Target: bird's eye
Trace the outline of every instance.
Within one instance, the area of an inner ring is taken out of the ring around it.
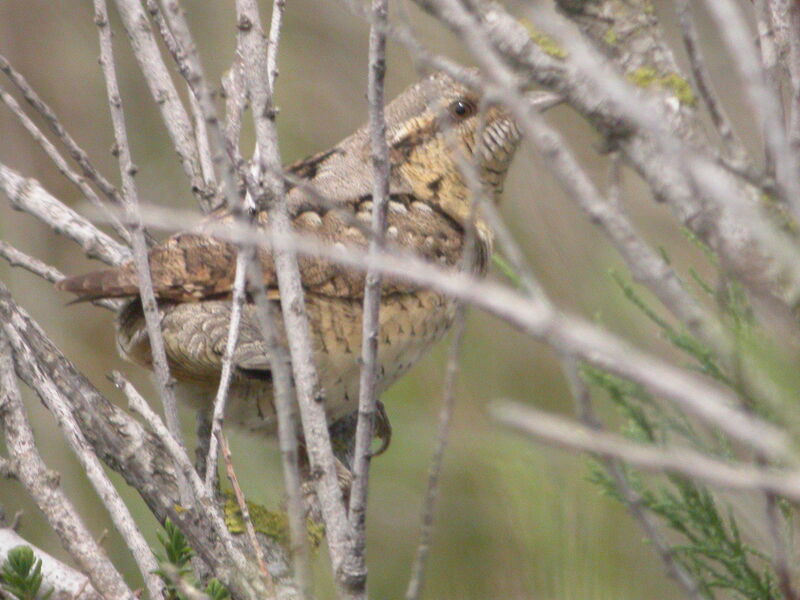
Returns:
[[[460,99],[451,103],[449,109],[451,114],[458,119],[464,119],[474,114],[475,112],[475,105],[468,100]]]

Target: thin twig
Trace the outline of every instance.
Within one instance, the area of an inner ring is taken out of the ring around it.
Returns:
[[[750,32],[740,6],[731,0],[706,0],[706,5],[729,52],[739,73],[748,100],[762,127],[767,157],[774,161],[775,177],[781,196],[790,208],[796,218],[800,218],[800,180],[798,180],[798,160],[789,145],[784,126],[782,106],[776,90],[770,87],[768,79],[751,39]]]
[[[187,80],[187,86],[189,90],[188,98],[192,114],[192,121],[194,128],[196,146],[203,179],[208,189],[216,189],[216,179],[206,123],[201,106],[187,76],[188,70],[185,65],[184,54],[179,47],[171,30],[159,8],[157,0],[146,0],[147,10],[155,20],[162,39],[178,65],[181,72]],[[205,210],[212,208],[210,204],[204,204],[200,207]]]
[[[222,84],[225,97],[225,136],[228,153],[237,164],[243,162],[239,148],[239,144],[242,122],[242,116],[247,100],[246,84],[244,80],[243,65],[241,58],[237,55],[233,63],[222,79]]]
[[[302,501],[297,432],[294,408],[296,404],[290,358],[278,335],[278,317],[267,297],[260,266],[254,255],[256,245],[251,241],[246,240],[238,244],[240,253],[245,253],[248,273],[258,326],[261,331],[272,378],[273,399],[278,426],[278,435],[289,519],[289,532],[297,594],[301,600],[311,597],[311,572],[306,524]],[[237,48],[237,58],[223,81],[226,97],[226,124],[225,133],[228,153],[248,191],[243,208],[247,210],[248,218],[241,221],[251,221],[255,199],[259,194],[258,184],[254,178],[258,172],[257,168],[249,172],[239,150],[239,133],[241,129],[241,118],[247,95],[243,72],[242,49]],[[279,35],[273,31],[269,36],[275,41],[270,50],[270,56],[278,50],[277,41]],[[273,12],[272,27],[279,27],[280,23]],[[234,298],[237,287],[234,283]],[[273,11],[282,9],[274,6]]]
[[[567,57],[552,57],[531,41],[529,32],[498,3],[473,5],[474,10],[466,21],[459,19],[439,1],[414,0],[424,9],[443,21],[466,41],[478,28],[489,37],[492,44],[491,52],[498,52],[531,81],[559,91],[572,106],[618,141],[626,156],[659,198],[667,202],[682,223],[719,252],[721,258],[749,289],[758,294],[767,294],[779,302],[793,299],[800,291],[800,271],[793,242],[775,228],[758,208],[758,192],[744,185],[715,163],[716,159],[694,140],[698,125],[684,122],[681,111],[665,110],[679,102],[659,102],[645,94],[632,94],[633,87],[563,17],[534,4],[536,24],[557,38]],[[787,281],[792,281],[785,294],[776,294],[770,282],[784,268]],[[474,51],[475,59],[482,61],[486,52]],[[746,231],[741,230],[741,222],[750,224]],[[445,71],[449,64],[439,62]]]
[[[17,477],[44,515],[65,549],[76,562],[81,571],[87,574],[96,590],[106,597],[133,600],[135,596],[86,527],[71,502],[60,487],[58,475],[47,468],[38,451],[16,380],[11,346],[4,330],[0,330],[0,418],[0,427],[3,431],[10,459],[14,462]]]
[[[220,446],[226,468],[226,472],[233,489],[242,517],[249,540],[267,587],[271,594],[274,594],[274,584],[271,576],[267,568],[262,548],[258,541],[255,529],[252,522],[246,500],[239,484],[238,479],[233,466],[232,457],[227,440],[222,432],[219,432]]]
[[[24,253],[6,242],[0,240],[0,257],[4,258],[12,267],[20,267],[34,274],[51,283],[56,283],[64,279],[65,275],[54,267]],[[93,300],[93,304],[115,312],[119,309],[119,303],[117,300],[107,299]]]
[[[154,573],[158,567],[158,563],[124,502],[107,475],[97,455],[91,448],[73,415],[67,401],[39,364],[35,362],[31,366],[36,371],[42,385],[36,390],[45,405],[55,418],[65,438],[81,464],[83,471],[105,507],[115,527],[122,537],[133,556],[151,598],[162,598],[164,588],[163,583]]]
[[[278,437],[286,495],[294,576],[300,600],[312,597],[312,577],[309,559],[310,555],[301,487],[302,483],[299,464],[299,449],[295,411],[296,402],[290,357],[279,336],[279,313],[267,297],[260,265],[253,255],[256,244],[246,239],[239,247],[241,252],[248,252],[249,258],[246,262],[258,325],[263,338],[273,384],[273,400],[277,417]],[[237,46],[237,57],[223,81],[226,97],[226,126],[225,131],[228,154],[244,184],[248,189],[243,208],[251,213],[259,192],[257,179],[259,170],[265,168],[259,158],[258,145],[254,154],[252,174],[248,172],[239,149],[239,138],[242,114],[248,95],[244,72],[242,40],[240,35]],[[270,35],[271,44],[268,59],[276,65],[283,4],[283,0],[276,0],[273,10]],[[270,91],[274,90],[275,78],[269,78]],[[278,176],[283,173],[279,166]]]
[[[422,509],[419,539],[406,594],[406,600],[416,600],[422,593],[432,537],[436,503],[440,490],[439,483],[444,461],[444,457],[449,439],[450,427],[454,409],[456,384],[466,322],[466,304],[457,302],[455,308],[452,340],[450,346],[442,392],[442,403],[439,415],[435,450],[430,463],[428,481]],[[449,150],[456,157],[456,164],[466,184],[470,199],[467,223],[459,268],[461,272],[470,273],[475,271],[475,252],[478,240],[478,217],[490,214],[489,223],[495,225],[511,253],[519,253],[519,249],[510,237],[486,192],[482,184],[477,153],[468,159],[447,130]],[[485,123],[484,112],[490,99],[485,97],[481,101],[480,118],[476,131],[476,139],[481,139],[484,133]],[[538,283],[528,270],[524,268],[526,290],[531,294],[537,294],[539,290]]]
[[[739,163],[746,160],[747,152],[736,135],[730,120],[714,89],[699,42],[695,21],[690,9],[690,0],[677,0],[676,7],[680,22],[682,39],[689,58],[689,63],[699,94],[708,110],[711,120],[724,144],[729,156]]]
[[[235,216],[240,217],[245,213],[245,207],[239,198],[233,177],[236,158],[226,155],[226,142],[219,123],[214,102],[195,43],[179,1],[173,0],[169,2],[162,1],[164,19],[153,2],[151,10],[159,19],[163,36],[185,79],[195,100],[203,121],[210,133],[211,161],[222,170],[223,187],[227,204]],[[233,292],[233,304],[220,381],[215,399],[205,481],[207,486],[213,486],[217,467],[218,439],[221,432],[233,367],[232,362],[239,334],[242,306],[245,300],[246,274],[246,262],[256,260],[253,246],[238,245],[237,267]],[[231,143],[230,147],[237,147],[236,143]]]
[[[274,0],[271,16],[270,27],[268,38],[267,76],[270,92],[274,95],[275,87],[275,82],[279,73],[277,66],[277,62],[278,50],[282,28],[283,16],[285,8],[286,0]]]
[[[189,99],[195,131],[195,136],[203,178],[208,188],[212,189],[216,188],[217,184],[212,154],[209,139],[207,125],[202,113],[202,109],[196,97],[190,90]]]
[[[699,600],[704,597],[700,594],[696,580],[676,558],[675,554],[661,533],[652,515],[645,510],[642,497],[630,484],[619,462],[607,456],[600,458],[614,481],[622,500],[633,517],[642,529],[662,561],[668,573],[684,590],[690,599]],[[576,411],[581,421],[588,427],[595,431],[603,431],[603,426],[593,407],[591,391],[581,377],[578,368],[578,362],[571,357],[563,356],[561,361],[576,407]]]
[[[101,52],[100,62],[104,76],[111,115],[122,182],[122,197],[127,225],[131,228],[134,257],[137,271],[142,308],[145,318],[153,364],[166,422],[169,430],[180,446],[184,445],[174,392],[174,381],[171,376],[160,325],[161,318],[153,287],[148,256],[148,250],[139,209],[138,194],[134,180],[136,169],[133,164],[128,140],[124,112],[115,69],[111,32],[105,0],[94,0],[95,20],[98,27]],[[191,503],[191,492],[186,482],[180,476],[178,481],[182,502]]]
[[[562,186],[591,218],[593,222],[600,224],[616,248],[628,263],[636,279],[646,283],[669,309],[691,330],[716,347],[725,348],[725,341],[717,324],[693,297],[687,293],[671,267],[642,240],[629,220],[617,206],[604,200],[578,161],[569,150],[561,135],[546,123],[537,110],[531,110],[529,103],[519,93],[515,93],[514,76],[496,54],[483,33],[476,28],[470,29],[466,14],[459,14],[460,4],[449,0],[436,0],[449,9],[470,33],[466,41],[474,53],[479,53],[493,83],[501,88],[497,93],[506,102],[527,138],[535,143]]]
[[[52,283],[56,283],[65,277],[58,269],[24,253],[15,248],[5,241],[0,240],[0,254],[12,267],[20,267]]]
[[[169,517],[185,531],[192,545],[232,593],[241,598],[251,600],[263,598],[263,585],[255,565],[244,559],[236,548],[231,553],[208,521],[180,504],[175,467],[163,441],[101,395],[97,390],[64,356],[26,312],[16,304],[5,286],[0,281],[0,314],[3,322],[9,324],[17,373],[30,387],[38,392],[42,384],[31,367],[39,363],[69,401],[72,413],[95,451],[110,467],[122,475],[129,484],[136,488],[160,520]],[[161,424],[161,431],[167,429]]]
[[[378,350],[382,277],[380,271],[367,270],[363,305],[361,363],[359,397],[353,468],[354,479],[351,487],[348,519],[352,538],[346,565],[348,585],[355,593],[365,593],[367,588],[366,547],[366,518],[370,460],[378,391]],[[368,91],[370,142],[372,162],[372,234],[369,247],[370,252],[381,250],[384,245],[389,192],[390,163],[386,135],[387,128],[384,112],[384,81],[386,69],[386,38],[385,27],[388,17],[388,0],[372,0],[372,18],[369,41],[369,64]]]
[[[406,252],[391,252],[369,253],[357,248],[338,245],[332,246],[311,237],[289,232],[248,231],[236,226],[210,227],[210,232],[221,238],[250,241],[275,250],[290,248],[293,252],[322,257],[353,269],[380,268],[385,276],[392,276],[435,290],[484,309],[534,337],[543,340],[559,352],[577,356],[589,363],[641,384],[652,393],[671,400],[688,412],[718,427],[733,437],[771,456],[796,461],[790,450],[786,434],[776,427],[731,407],[736,403],[732,396],[704,378],[674,366],[637,349],[616,336],[578,317],[556,311],[545,298],[527,296],[493,282],[481,280],[471,275],[441,268]],[[178,211],[153,210],[153,225],[185,228],[192,221],[192,215]]]
[[[213,497],[209,494],[199,476],[194,469],[191,461],[184,448],[165,426],[159,416],[155,414],[141,395],[119,372],[113,371],[110,378],[117,388],[121,389],[128,400],[131,410],[140,415],[162,442],[175,463],[177,469],[181,471],[191,487],[196,502],[192,505],[184,508],[198,511],[218,536],[233,560],[240,564],[247,559],[235,549],[231,535],[215,508]]]
[[[430,464],[426,489],[423,504],[419,539],[408,586],[405,596],[406,600],[417,600],[422,593],[433,533],[436,503],[440,492],[440,479],[448,441],[455,400],[455,390],[465,326],[466,307],[459,305],[456,313],[443,386],[442,401],[438,419],[436,446]]]
[[[41,115],[52,131],[64,145],[70,155],[81,168],[85,176],[95,184],[114,205],[120,205],[119,190],[95,168],[87,154],[64,128],[54,111],[38,95],[33,88],[19,72],[15,70],[5,57],[0,54],[0,71],[4,72],[19,90],[28,103]]]
[[[253,292],[258,324],[265,343],[273,386],[273,397],[278,427],[278,437],[285,488],[287,496],[287,507],[294,574],[300,600],[310,599],[312,577],[309,559],[310,555],[306,522],[301,491],[302,481],[299,464],[299,452],[295,411],[296,401],[293,387],[291,361],[287,350],[280,340],[278,333],[279,320],[277,314],[277,309],[268,299],[263,285],[256,285]],[[261,275],[260,267],[252,260],[248,265],[250,280],[256,280]]]
[[[631,441],[619,435],[597,430],[583,424],[530,407],[507,401],[496,401],[490,408],[491,416],[503,425],[513,430],[546,443],[569,449],[591,452],[620,460],[648,471],[674,473],[705,481],[718,486],[736,490],[773,492],[791,499],[800,499],[800,471],[778,471],[747,464],[731,463],[716,459],[691,449],[674,446],[663,447]]]
[[[153,97],[162,115],[162,119],[185,172],[189,179],[192,191],[197,195],[201,205],[205,210],[209,209],[214,195],[213,191],[205,188],[198,156],[192,124],[163,60],[145,12],[139,0],[114,0],[131,43],[131,47]]]
[[[310,328],[305,308],[304,295],[296,258],[293,249],[274,247],[272,251],[275,263],[295,382],[306,444],[312,469],[321,471],[315,483],[326,527],[328,545],[335,574],[339,571],[347,554],[347,517],[330,440],[322,397],[310,342]],[[251,99],[256,132],[260,176],[265,177],[266,189],[269,195],[267,208],[271,233],[280,235],[290,233],[292,228],[285,199],[283,179],[275,175],[281,168],[274,120],[275,114],[269,89],[266,67],[268,54],[257,5],[254,0],[236,0],[240,42]]]
[[[790,76],[791,85],[789,131],[790,143],[794,152],[800,155],[800,6],[797,2],[789,1],[788,11],[786,16],[789,28],[788,40],[789,44],[788,68]]]
[[[0,99],[9,109],[35,142],[41,147],[62,175],[80,190],[84,197],[94,206],[109,216],[109,222],[115,231],[126,243],[130,243],[130,237],[129,233],[116,217],[100,199],[94,191],[83,178],[73,171],[55,147],[24,112],[12,96],[0,88]],[[114,197],[117,202],[119,197]]]
[[[230,384],[234,367],[233,358],[238,342],[241,320],[242,309],[246,295],[245,287],[246,283],[247,263],[255,258],[252,248],[240,248],[237,255],[230,320],[227,339],[222,359],[222,366],[219,383],[213,406],[212,416],[205,475],[205,485],[211,494],[216,481],[218,457],[218,448],[222,441],[222,429]]]
[[[193,37],[179,0],[162,1],[163,13],[156,12],[157,16],[163,15],[167,25],[162,28],[165,41],[171,40],[168,46],[197,104],[198,111],[209,134],[201,145],[208,145],[211,163],[220,171],[224,197],[228,207],[234,210],[241,204],[233,176],[236,166],[227,154],[225,139],[220,125],[213,93],[204,70],[195,41]]]
[[[129,249],[101,231],[86,219],[47,192],[35,179],[26,178],[0,162],[0,188],[8,197],[12,207],[32,215],[44,223],[54,231],[67,237],[78,244],[89,258],[95,258],[112,265],[118,264],[132,257]]]

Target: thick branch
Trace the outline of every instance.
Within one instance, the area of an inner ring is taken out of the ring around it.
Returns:
[[[89,258],[95,258],[112,265],[116,265],[130,258],[131,254],[130,250],[99,230],[94,225],[51,195],[34,179],[27,179],[5,165],[0,164],[0,188],[7,196],[13,208],[26,212],[37,218],[57,233],[64,235],[79,244]]]
[[[25,488],[44,515],[65,549],[88,576],[96,590],[108,598],[134,600],[134,595],[85,525],[71,502],[61,488],[57,474],[48,469],[38,451],[17,384],[11,345],[5,331],[0,331],[0,424],[5,436],[5,442],[15,475]]]

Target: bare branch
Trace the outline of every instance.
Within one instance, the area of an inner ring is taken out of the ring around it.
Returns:
[[[800,6],[795,2],[788,1],[788,9],[785,17],[788,25],[789,31],[788,37],[789,47],[788,67],[791,85],[789,130],[790,142],[794,153],[800,153]]]
[[[673,401],[683,409],[769,456],[793,459],[786,434],[776,427],[733,408],[736,404],[735,398],[701,377],[669,364],[635,348],[612,334],[578,317],[566,315],[554,309],[546,298],[532,298],[492,282],[483,281],[473,276],[438,267],[410,253],[386,252],[369,253],[357,248],[338,245],[333,247],[312,237],[288,232],[275,233],[244,229],[236,226],[210,227],[214,235],[224,239],[247,241],[277,250],[284,248],[307,255],[318,256],[361,271],[378,267],[384,274],[435,290],[479,307],[547,343],[557,352],[578,357],[589,363],[642,385],[652,393]],[[192,215],[175,211],[151,210],[153,226],[184,228],[194,220]]]
[[[758,202],[751,190],[745,189],[694,140],[689,147],[682,138],[692,136],[692,124],[683,120],[679,100],[658,103],[640,93],[598,57],[596,51],[561,18],[535,6],[536,18],[565,45],[565,57],[553,58],[533,42],[525,28],[496,4],[487,5],[477,14],[458,17],[456,8],[451,11],[443,9],[441,0],[426,2],[418,0],[423,8],[438,17],[467,40],[482,43],[475,47],[475,59],[497,65],[496,52],[536,82],[561,93],[568,102],[620,145],[626,156],[650,186],[657,198],[667,201],[682,222],[719,253],[725,265],[747,285],[761,294],[776,294],[771,284],[777,263],[793,283],[786,294],[791,298],[800,279],[793,242],[775,229],[758,209]],[[485,34],[493,45],[488,52],[480,37]],[[750,225],[745,232],[740,225],[744,222]],[[773,263],[764,260],[765,253]]]
[[[51,283],[56,283],[65,277],[58,269],[24,253],[15,248],[6,242],[0,240],[0,254],[12,267],[20,267],[42,278]]]
[[[504,426],[547,443],[570,449],[590,452],[622,460],[627,463],[649,471],[675,473],[702,480],[718,486],[737,490],[754,491],[767,490],[791,499],[800,499],[800,471],[776,471],[749,465],[724,462],[695,451],[675,446],[661,447],[629,441],[618,435],[593,429],[569,419],[558,417],[540,410],[510,402],[498,402],[489,407],[492,417]]]
[[[20,91],[26,100],[44,119],[50,128],[64,145],[70,155],[81,168],[83,174],[99,188],[114,205],[120,205],[119,193],[116,187],[101,174],[94,166],[86,153],[65,129],[53,110],[41,99],[32,87],[20,73],[13,68],[6,58],[0,55],[0,71],[3,71]]]
[[[72,412],[87,440],[101,459],[118,472],[139,492],[160,521],[170,518],[187,536],[192,546],[234,595],[253,600],[264,597],[259,575],[237,550],[232,555],[205,518],[199,518],[196,508],[181,505],[176,483],[177,476],[172,458],[165,448],[163,440],[145,430],[140,424],[102,397],[86,378],[67,360],[23,310],[16,305],[5,287],[0,283],[0,320],[11,325],[9,332],[14,349],[17,374],[38,393],[42,383],[31,365],[40,365],[60,391],[68,398]],[[295,597],[286,582],[281,582],[281,597]]]
[[[600,457],[619,492],[622,500],[647,537],[666,568],[667,574],[677,582],[692,600],[700,600],[704,597],[700,593],[696,580],[677,560],[674,552],[659,530],[653,515],[646,511],[641,495],[634,489],[628,480],[620,462],[610,457]],[[567,378],[580,420],[589,428],[595,431],[602,431],[603,426],[593,407],[591,392],[578,371],[578,363],[570,357],[564,355],[561,362]]]
[[[233,465],[230,449],[224,434],[219,432],[221,450],[223,455],[227,474],[233,488],[237,503],[240,509],[250,543],[256,557],[261,573],[263,576],[270,595],[274,595],[274,585],[271,577],[267,569],[263,551],[257,539],[256,534],[245,498],[238,481]]]
[[[157,0],[146,0],[147,10],[155,20],[160,35],[166,46],[178,65],[179,69],[186,79],[189,90],[189,99],[199,160],[203,178],[208,189],[216,189],[216,180],[206,124],[201,106],[191,86],[188,82],[188,73],[189,69],[184,58],[184,52],[178,45],[175,38],[158,6]],[[201,209],[207,211],[214,207],[204,199],[201,203]]]
[[[358,419],[356,428],[353,472],[354,478],[350,493],[349,508],[349,524],[351,531],[351,545],[346,565],[348,585],[353,592],[366,593],[367,584],[366,551],[366,517],[370,462],[378,389],[378,342],[380,323],[380,308],[382,279],[380,271],[367,270],[363,306],[361,364],[359,387]],[[386,37],[385,28],[388,17],[388,0],[372,0],[372,17],[369,42],[369,66],[368,89],[370,141],[373,177],[370,252],[383,249],[384,244],[389,192],[390,163],[388,146],[386,141],[387,129],[384,111],[384,80],[386,69]]]
[[[766,62],[767,74],[759,60],[744,17],[739,6],[731,0],[714,0],[705,2],[721,36],[734,60],[752,110],[761,121],[768,160],[774,163],[775,175],[781,196],[793,212],[796,218],[800,218],[800,181],[798,177],[798,159],[789,146],[783,122],[783,112],[778,90],[770,87],[770,71],[775,69],[776,56],[769,56],[775,52],[770,35],[764,28],[772,29],[769,25],[762,25],[759,33],[762,44],[761,50]],[[756,5],[763,8],[760,12],[769,19],[763,0],[757,0]],[[773,76],[773,86],[777,85]]]
[[[94,225],[51,195],[34,179],[26,179],[12,169],[0,163],[0,188],[8,197],[12,207],[30,214],[49,226],[55,232],[64,235],[79,244],[89,258],[95,258],[112,265],[118,264],[130,258],[131,254],[130,250],[99,230]]]
[[[299,597],[303,600],[311,596],[311,572],[305,513],[303,505],[298,452],[297,425],[295,415],[296,400],[293,388],[291,362],[288,351],[279,340],[277,308],[272,305],[268,299],[263,285],[257,285],[253,294],[256,307],[256,316],[267,349],[267,353],[273,384],[273,396],[278,426],[278,436],[287,500],[291,546],[291,553]],[[248,261],[249,278],[255,282],[261,275],[261,270],[255,261]]]
[[[741,163],[746,160],[747,156],[746,150],[735,133],[729,118],[713,87],[703,54],[701,50],[694,18],[691,12],[689,0],[677,0],[676,5],[680,23],[682,39],[688,55],[690,66],[699,94],[706,106],[712,121],[726,148],[728,154],[736,163]]]
[[[136,598],[86,527],[72,504],[61,489],[58,476],[47,468],[38,451],[19,391],[15,376],[11,345],[4,330],[0,335],[0,417],[0,426],[3,430],[10,459],[14,464],[14,471],[59,538],[64,548],[88,576],[94,588],[106,597],[132,600]]]
[[[55,147],[24,112],[12,96],[0,88],[0,99],[9,109],[28,132],[31,137],[42,148],[58,169],[70,182],[76,186],[91,204],[108,215],[110,223],[116,232],[125,242],[130,243],[129,233],[116,217],[100,199],[94,191],[83,178],[73,171]],[[0,66],[3,60],[0,56]]]
[[[247,263],[255,259],[255,254],[251,248],[240,248],[237,255],[230,321],[227,340],[222,359],[222,366],[218,388],[214,401],[205,476],[205,484],[211,494],[213,490],[216,479],[218,459],[218,448],[222,441],[222,429],[227,401],[228,393],[234,366],[232,362],[238,341],[241,319],[242,307],[244,303],[246,294],[245,287],[246,283]]]
[[[195,470],[185,450],[164,425],[160,418],[149,407],[145,400],[129,382],[117,372],[112,372],[112,380],[116,386],[122,390],[129,402],[130,408],[142,417],[161,440],[177,466],[191,486],[191,490],[195,501],[192,508],[196,509],[203,517],[205,522],[212,527],[214,535],[220,540],[229,558],[240,568],[247,564],[247,558],[237,549],[225,524],[216,510],[213,497],[209,494]],[[270,593],[263,584],[257,585],[251,580],[256,591],[261,588],[260,592],[265,597]]]
[[[240,202],[233,176],[235,165],[226,154],[226,144],[219,121],[215,101],[200,59],[198,50],[185,17],[183,9],[178,0],[162,1],[163,15],[167,25],[162,26],[162,33],[174,58],[187,82],[191,94],[196,102],[198,113],[210,135],[203,140],[200,146],[208,146],[211,163],[220,169],[224,197],[230,209],[236,210]],[[162,13],[155,12],[159,19]],[[198,138],[203,138],[198,131]],[[157,7],[153,1],[152,6]]]
[[[158,48],[146,15],[139,0],[116,0],[116,5],[132,47],[135,57],[146,80],[151,93],[159,108],[166,128],[179,157],[184,171],[188,177],[194,193],[198,195],[201,205],[205,207],[213,196],[213,191],[205,189],[191,121],[182,103]],[[101,28],[109,25],[106,21],[97,23]]]
[[[56,283],[66,277],[58,269],[24,253],[5,242],[0,239],[0,256],[6,260],[13,267],[20,267],[52,283]],[[118,310],[119,306],[119,301],[108,299],[94,300],[93,304],[97,305],[112,311]]]
[[[312,469],[321,471],[321,476],[316,480],[317,492],[326,526],[327,540],[335,572],[339,571],[347,552],[347,518],[332,451],[325,413],[310,342],[310,331],[296,258],[292,249],[275,247],[273,253],[276,268],[298,399],[307,448]],[[269,89],[266,69],[268,54],[257,5],[253,0],[237,0],[237,7],[240,44],[250,93],[255,124],[260,173],[265,177],[269,200],[268,208],[270,231],[274,234],[286,234],[292,230],[284,195],[284,182],[276,174],[280,172],[280,159],[274,122],[275,114]]]
[[[159,567],[157,562],[123,500],[107,476],[96,454],[91,448],[60,391],[35,362],[31,367],[40,382],[36,390],[45,405],[54,416],[66,440],[78,459],[86,476],[108,512],[109,516],[131,552],[145,583],[150,597],[156,599],[162,597],[164,588],[163,583],[153,572]],[[13,335],[6,325],[6,335]]]
[[[455,317],[442,394],[442,402],[439,414],[435,449],[430,463],[427,486],[423,504],[419,539],[408,586],[405,596],[406,600],[417,600],[422,593],[433,533],[436,503],[440,492],[440,480],[455,402],[456,381],[459,368],[459,362],[465,327],[466,309],[462,304],[458,309]]]
[[[268,299],[264,284],[254,285],[253,293],[259,327],[266,345],[273,385],[273,397],[278,427],[278,436],[286,494],[291,546],[295,580],[299,597],[303,600],[312,596],[311,590],[312,574],[309,559],[309,548],[299,463],[298,431],[295,414],[296,399],[293,380],[291,359],[287,350],[279,339],[277,310]],[[245,36],[240,36],[237,49],[238,55],[223,83],[228,97],[226,104],[226,131],[229,154],[235,163],[243,163],[238,146],[238,138],[241,127],[241,117],[248,94],[244,71],[244,62],[241,55]],[[285,0],[273,0],[266,66],[267,80],[270,94],[274,93],[276,80],[278,75],[277,60]],[[249,277],[252,282],[262,282],[260,265],[252,257],[247,263]],[[264,166],[257,144],[254,158],[258,157],[255,176]],[[256,187],[251,184],[248,199],[254,203]],[[248,252],[255,252],[256,245],[248,245]],[[281,167],[279,161],[273,166]]]
[[[279,73],[277,66],[278,49],[279,45],[286,0],[274,0],[271,16],[270,29],[268,39],[267,75],[270,92],[274,94],[275,86],[275,82]]]
[[[153,287],[148,256],[148,249],[139,210],[138,194],[134,180],[136,169],[133,164],[128,140],[122,101],[117,81],[111,33],[105,0],[94,0],[95,19],[99,32],[101,55],[100,62],[105,80],[123,188],[123,203],[126,221],[131,230],[134,256],[137,272],[142,307],[145,318],[153,364],[166,421],[170,432],[180,445],[184,446],[174,393],[174,381],[171,377],[160,325],[161,318]],[[186,482],[179,476],[178,482],[183,502],[190,503],[191,495]]]

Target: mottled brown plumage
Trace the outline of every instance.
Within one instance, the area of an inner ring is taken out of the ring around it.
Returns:
[[[388,246],[414,252],[429,261],[453,267],[460,263],[470,208],[470,196],[459,171],[457,155],[474,160],[488,193],[498,195],[516,146],[518,131],[504,110],[492,106],[484,113],[480,132],[477,96],[443,74],[435,74],[407,90],[386,108],[391,171],[387,234]],[[233,219],[227,211],[217,211],[195,230],[176,234],[150,250],[149,258],[155,293],[159,300],[166,350],[173,375],[181,383],[185,398],[200,409],[208,409],[217,387],[230,316],[230,295],[234,283],[236,252],[231,244],[209,236],[208,225]],[[370,226],[372,178],[368,129],[364,127],[335,147],[287,167],[290,182],[287,200],[295,229],[329,242],[367,247]],[[329,416],[332,420],[356,408],[364,279],[363,274],[315,257],[300,257],[300,268],[312,330],[314,349]],[[382,288],[379,355],[381,391],[403,373],[446,331],[453,317],[453,302],[438,294],[391,279]],[[228,418],[250,429],[271,431],[274,427],[271,381],[265,350],[251,304],[244,309],[239,343],[234,357],[235,371],[230,390]],[[150,350],[140,303],[135,265],[131,261],[119,267],[66,279],[57,286],[83,299],[131,298],[117,318],[119,348],[124,357],[151,368]],[[485,273],[491,250],[491,234],[478,216],[475,269]],[[277,280],[271,255],[260,252],[263,280],[272,298],[278,299]],[[267,225],[267,212],[256,214],[258,226]]]

